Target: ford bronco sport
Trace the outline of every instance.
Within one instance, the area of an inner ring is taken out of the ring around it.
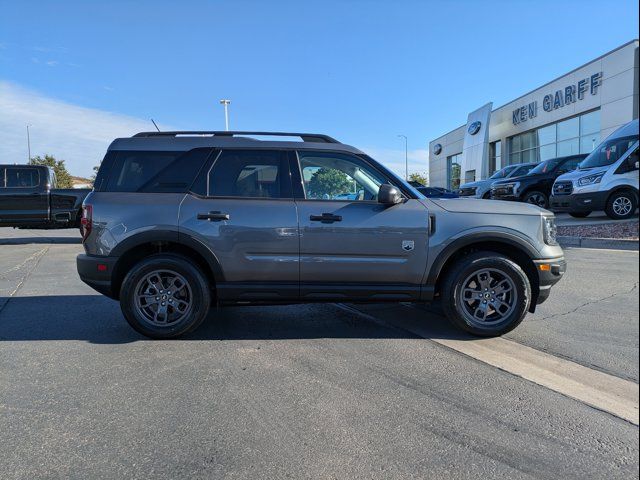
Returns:
[[[80,278],[97,291],[120,301],[123,314],[134,329],[150,338],[173,338],[197,328],[213,305],[278,304],[313,302],[429,302],[439,299],[447,316],[456,326],[479,336],[497,336],[513,329],[549,295],[550,289],[566,270],[562,250],[555,241],[555,215],[534,205],[458,198],[428,199],[363,152],[324,135],[253,132],[151,132],[114,140],[107,151],[91,192],[83,204],[84,251],[76,260]]]

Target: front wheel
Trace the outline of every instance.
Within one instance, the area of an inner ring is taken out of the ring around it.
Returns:
[[[588,212],[569,212],[570,216],[571,216],[574,218],[585,218],[589,216],[592,212],[590,211],[586,211]]]
[[[186,257],[170,254],[157,254],[142,260],[129,271],[123,282],[120,293],[121,310],[129,324],[138,332],[153,339],[168,339],[177,337],[195,329],[203,322],[208,312],[211,299],[209,285],[203,272]]]
[[[542,208],[547,209],[549,206],[548,196],[544,193],[539,191],[532,191],[527,193],[526,193],[523,199],[524,202],[536,205]]]
[[[529,308],[532,295],[529,279],[521,267],[506,256],[493,252],[486,251],[472,254],[458,260],[451,268],[444,279],[441,289],[442,303],[445,314],[455,326],[475,335],[484,336],[498,336],[513,330],[524,318]]]
[[[632,192],[626,191],[620,191],[611,195],[607,201],[605,209],[606,214],[611,218],[616,220],[627,219],[632,217],[637,207],[637,201],[636,197]]]

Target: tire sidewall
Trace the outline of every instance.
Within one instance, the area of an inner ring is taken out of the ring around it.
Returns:
[[[164,254],[158,254],[150,257],[136,264],[126,275],[120,291],[120,303],[122,312],[130,326],[143,335],[155,339],[168,339],[177,337],[197,328],[204,320],[209,310],[210,302],[210,296],[208,282],[200,270],[186,258],[178,255]],[[135,307],[135,289],[139,281],[146,275],[155,270],[163,270],[165,269],[174,271],[184,277],[191,289],[193,300],[191,313],[184,319],[177,323],[166,327],[154,326],[145,321]]]
[[[445,310],[449,318],[455,325],[472,334],[483,336],[498,336],[513,330],[525,317],[529,309],[532,297],[529,279],[521,267],[511,260],[499,254],[483,253],[464,260],[453,270],[447,281],[451,282],[446,291],[447,298],[443,299]],[[459,303],[460,290],[464,287],[463,282],[474,272],[486,268],[490,268],[499,270],[513,281],[517,294],[517,305],[513,312],[501,322],[483,327],[469,321],[463,313],[464,306]]]
[[[620,191],[618,192],[614,192],[609,198],[607,202],[606,211],[607,215],[611,218],[617,220],[627,219],[632,217],[634,215],[637,208],[637,199],[634,193],[627,191]],[[616,199],[621,197],[627,198],[631,201],[632,207],[630,213],[624,216],[620,216],[614,212],[613,205]]]
[[[540,208],[545,208],[546,210],[549,206],[549,200],[548,195],[541,191],[535,190],[531,190],[533,191],[528,191],[523,197],[523,202],[526,203],[530,203],[529,198],[534,195],[541,195],[544,199],[545,204]],[[540,205],[535,204],[535,205],[540,206]]]

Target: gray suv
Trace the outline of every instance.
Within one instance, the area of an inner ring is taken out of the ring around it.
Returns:
[[[134,329],[150,338],[173,338],[199,327],[213,306],[321,302],[430,302],[439,299],[448,318],[457,326],[476,335],[493,336],[508,332],[549,295],[550,289],[566,271],[563,252],[555,240],[554,214],[529,204],[463,199],[428,199],[363,152],[325,135],[257,132],[151,132],[114,140],[109,148],[83,207],[84,250],[76,259],[80,279],[98,291],[120,302],[123,314]]]

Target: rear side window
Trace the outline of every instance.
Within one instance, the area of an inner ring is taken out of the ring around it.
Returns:
[[[109,178],[107,191],[116,192],[174,193],[183,193],[187,191],[205,162],[211,150],[206,148],[182,152],[132,151],[119,151],[109,168]]]
[[[39,169],[31,168],[24,168],[6,167],[5,172],[5,184],[7,188],[32,188],[37,187],[40,183],[40,176]]]
[[[291,198],[290,180],[287,160],[285,152],[266,150],[226,150],[221,152],[209,172],[208,179],[208,196],[227,197],[276,198]]]

